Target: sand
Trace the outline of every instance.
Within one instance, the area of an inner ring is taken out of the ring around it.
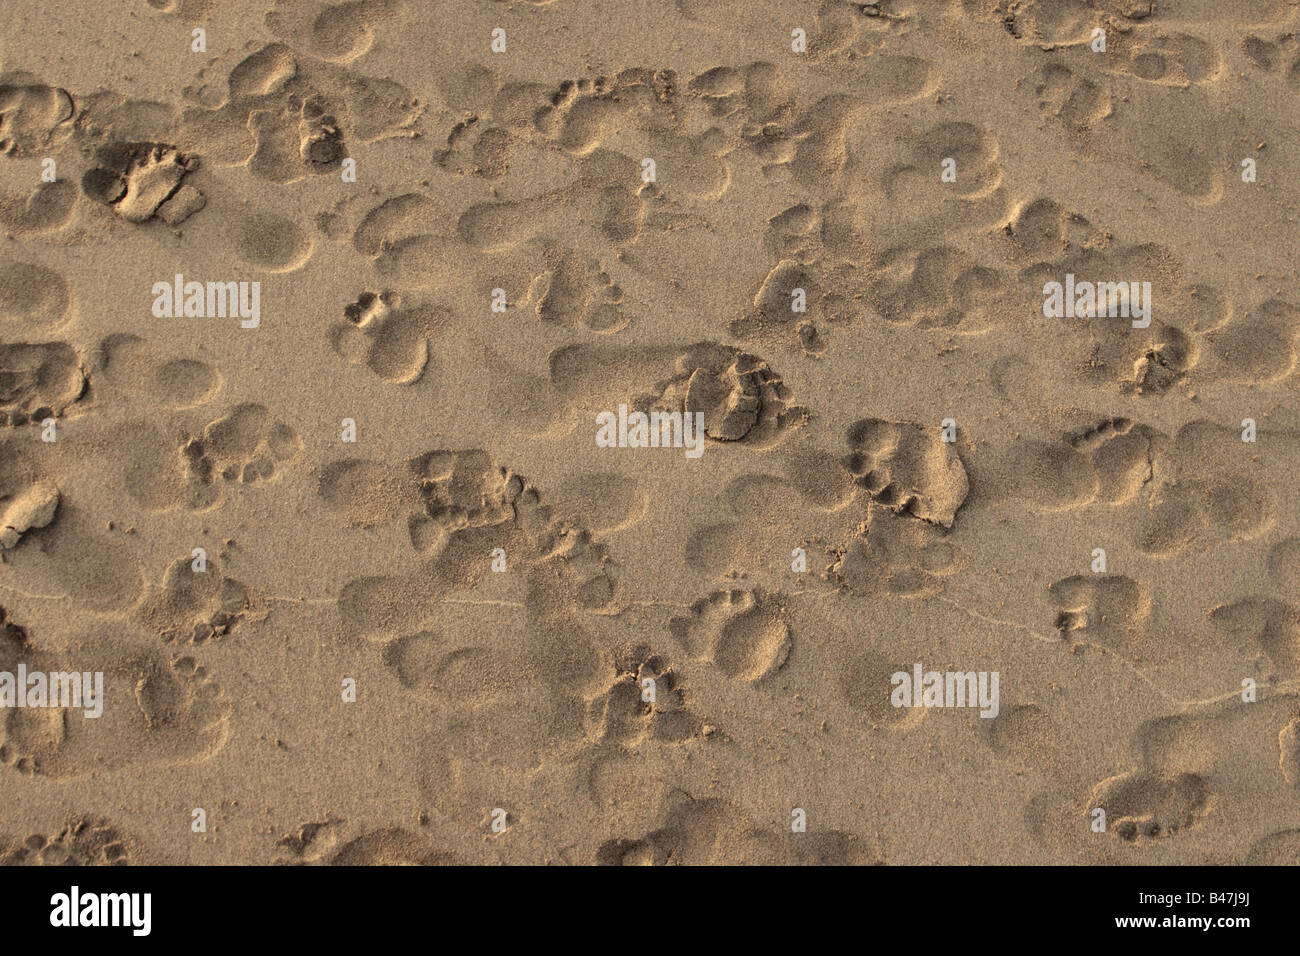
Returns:
[[[359,0],[331,5],[300,0],[6,0],[0,46],[0,672],[102,674],[102,712],[0,691],[0,859],[16,863],[1232,864],[1300,862],[1300,395],[1297,391],[1300,5],[1293,0],[674,0]],[[653,413],[659,447],[647,446],[637,422]]]

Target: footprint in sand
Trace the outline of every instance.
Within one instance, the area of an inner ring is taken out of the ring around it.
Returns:
[[[20,840],[15,838],[0,838],[0,866],[122,866],[146,862],[136,841],[116,825],[103,818],[81,817],[69,823],[54,833],[37,833]]]
[[[730,180],[729,168],[709,131],[695,136],[685,131],[682,113],[687,100],[683,97],[679,78],[673,71],[631,68],[611,78],[602,76],[564,81],[534,113],[535,128],[548,141],[570,154],[584,157],[603,145],[617,149],[630,129],[641,134],[627,148],[633,148],[643,137],[649,141],[645,148],[655,160],[657,180],[669,196],[679,193],[692,199],[717,198],[725,192]],[[632,157],[638,164],[642,157]]]
[[[1224,186],[1217,125],[1208,136],[1190,133],[1191,125],[1215,104],[1194,86],[1195,95],[1175,85],[1145,82],[1138,89],[1125,89],[1125,78],[1117,74],[1099,74],[1080,65],[1076,71],[1058,59],[1041,67],[1018,85],[1023,95],[1034,100],[1043,114],[1057,121],[1078,147],[1094,153],[1107,162],[1122,164],[1144,177],[1151,176],[1168,188],[1194,201],[1210,205],[1222,197]],[[1157,64],[1163,64],[1173,78],[1183,74],[1184,67],[1159,52],[1139,53],[1129,69],[1157,72]],[[1111,144],[1126,142],[1134,135],[1146,135],[1154,146],[1137,161],[1128,151],[1115,150]],[[1151,116],[1159,116],[1160,136],[1151,138]],[[1139,101],[1123,112],[1116,110],[1116,102]],[[1188,51],[1186,68],[1197,74],[1194,56]]]
[[[520,628],[518,614],[501,617],[500,623],[478,625],[472,635],[448,636],[449,630],[425,630],[396,639],[384,645],[383,660],[403,687],[419,696],[445,703],[460,711],[488,711],[494,721],[540,684],[540,692],[551,693],[572,701],[596,699],[610,688],[614,663],[576,626],[563,634],[543,620],[535,630]]]
[[[138,602],[143,581],[139,565],[122,544],[103,533],[103,521],[93,519],[60,490],[58,474],[50,470],[26,443],[0,442],[0,550],[15,587],[42,595],[53,590],[75,605],[98,613],[111,614],[126,611]]]
[[[533,646],[533,666],[524,670],[520,690],[505,697],[475,695],[439,712],[419,753],[419,790],[440,815],[468,828],[485,828],[489,807],[535,807],[542,793],[557,784],[574,789],[579,761],[592,744],[592,727],[589,716],[590,700],[608,688],[613,669],[610,661],[591,655],[591,649],[552,632]],[[535,664],[545,664],[552,656],[584,669],[565,675],[539,672]],[[512,808],[513,823],[523,823]],[[587,686],[598,676],[600,686]]]
[[[10,156],[23,156],[54,148],[71,135],[76,106],[71,96],[66,90],[48,86],[32,76],[22,73],[8,74],[0,85],[0,152]]]
[[[216,557],[207,559],[205,572],[195,572],[190,558],[179,559],[167,567],[161,587],[150,587],[137,612],[140,623],[161,635],[165,641],[200,644],[225,637],[235,631],[248,615],[250,606],[249,590],[242,583],[223,574]]]
[[[861,282],[856,263],[849,264],[831,247],[840,245],[843,233],[854,234],[853,228],[844,228],[841,208],[814,207],[801,202],[769,218],[762,236],[764,249],[776,261],[758,287],[750,307],[729,322],[728,329],[736,337],[757,339],[781,348],[797,344],[806,355],[820,355],[827,349],[826,332],[828,325],[845,326],[860,314]],[[801,313],[794,310],[799,303],[805,308]],[[828,216],[836,216],[835,222],[828,221]]]
[[[648,742],[679,744],[705,736],[704,722],[687,707],[687,688],[683,678],[664,657],[654,654],[646,646],[632,649],[616,662],[617,675],[611,688],[589,705],[589,722],[597,729],[593,735],[601,745],[633,750]],[[653,701],[644,700],[650,687],[654,690]]]
[[[848,542],[834,550],[834,562],[825,569],[824,576],[836,586],[860,596],[929,597],[943,592],[945,578],[963,569],[968,563],[966,556],[951,542],[943,529],[929,523],[916,521],[874,502],[868,508],[866,521],[854,531]]]
[[[951,192],[965,199],[974,199],[991,193],[1001,184],[1003,172],[999,161],[1000,147],[995,137],[984,127],[969,122],[950,121],[939,123],[919,133],[910,141],[908,161],[893,166],[885,173],[884,186],[891,198],[906,192],[908,198],[935,195],[932,189],[912,189],[921,181],[928,182],[946,160],[952,159],[959,174],[950,185]]]
[[[430,344],[439,332],[450,325],[450,314],[442,308],[429,305],[406,305],[401,295],[393,291],[365,292],[344,309],[344,320],[330,330],[331,343],[336,352],[351,364],[363,364],[386,382],[403,385],[415,384],[424,376],[430,357]]]
[[[1098,806],[1106,811],[1107,831],[1123,841],[1133,843],[1172,837],[1197,825],[1209,811],[1213,801],[1213,794],[1202,777],[1192,773],[1181,773],[1170,777],[1148,772],[1138,771],[1112,777],[1098,784],[1088,798],[1089,813]]]
[[[528,309],[543,323],[568,328],[581,327],[606,334],[628,325],[622,288],[596,260],[578,253],[565,243],[542,237],[538,219],[558,199],[554,196],[513,203],[494,202],[473,206],[459,218],[459,236],[445,229],[446,216],[439,205],[419,193],[389,198],[369,212],[354,232],[353,247],[374,259],[376,271],[387,287],[383,292],[368,291],[344,311],[354,328],[339,326],[332,332],[336,349],[352,362],[365,362],[388,381],[414,382],[429,360],[430,342],[451,319],[444,305],[421,299],[421,305],[401,306],[408,290],[444,293],[455,288],[487,302],[504,290],[509,310]],[[612,220],[607,220],[601,231],[613,229]]]
[[[385,647],[383,658],[405,688],[419,695],[447,702],[459,711],[482,711],[489,726],[500,726],[518,700],[529,693],[529,685],[541,680],[557,698],[572,698],[582,704],[586,737],[592,746],[632,749],[647,741],[676,744],[701,735],[704,724],[686,708],[683,681],[665,660],[643,648],[634,648],[615,663],[612,683],[573,678],[584,673],[595,678],[590,651],[570,639],[563,647],[560,661],[548,662],[547,657],[556,651],[552,638],[544,647],[520,636],[514,628],[488,629],[474,646],[459,645],[438,632],[426,631],[395,640]],[[642,699],[646,679],[654,680],[655,700],[647,702]],[[572,709],[564,724],[576,733],[579,725],[568,722],[583,715]],[[577,664],[577,670],[566,670],[565,664]]]
[[[248,484],[273,478],[277,468],[295,457],[302,448],[301,440],[293,428],[274,419],[268,409],[257,403],[244,403],[233,408],[227,415],[208,424],[200,437],[192,439],[183,446],[182,453],[189,465],[190,473],[206,484],[218,479]]]
[[[275,861],[299,865],[324,862],[338,850],[343,829],[343,821],[331,816],[323,820],[300,824],[293,832],[284,835],[277,842],[276,846],[287,853],[289,859]]]
[[[647,108],[656,103],[659,95],[665,95],[674,83],[670,76],[657,77],[659,84],[648,87],[628,84],[630,93],[634,88],[638,94],[627,98],[613,95],[614,81],[603,75],[593,79],[564,80],[551,95],[549,104],[540,106],[533,115],[537,130],[568,152],[583,155],[595,149],[614,126],[622,125],[627,114]]]
[[[1102,122],[1113,114],[1111,93],[1108,78],[1095,79],[1077,76],[1073,70],[1059,62],[1050,62],[1039,69],[1024,83],[1041,111],[1055,119],[1070,133],[1079,136],[1089,134],[1098,128]]]
[[[1274,298],[1260,304],[1239,320],[1234,320],[1218,330],[1207,345],[1206,375],[1213,379],[1233,383],[1259,385],[1283,381],[1294,371],[1297,361],[1297,346],[1300,341],[1300,308],[1287,301]]]
[[[514,506],[526,488],[523,478],[494,465],[489,455],[480,451],[432,451],[393,466],[350,458],[327,465],[321,473],[320,494],[329,508],[341,512],[349,527],[372,527],[407,519],[414,550],[423,554],[445,543],[445,536],[462,529],[488,526],[514,520]]]
[[[458,706],[481,706],[516,693],[531,675],[526,653],[510,633],[489,628],[488,633],[479,636],[480,644],[464,646],[450,640],[440,631],[426,630],[399,638],[384,646],[383,661],[393,672],[403,687],[416,694],[436,700],[444,699]]]
[[[354,867],[361,866],[419,866],[455,865],[462,863],[455,855],[434,845],[421,837],[400,828],[388,828],[368,832],[342,845],[327,861],[329,865]]]
[[[273,479],[301,450],[302,442],[293,427],[274,419],[268,409],[254,402],[235,406],[228,414],[209,423],[198,437],[183,438],[179,447],[153,422],[142,422],[129,426],[129,436],[122,441],[136,452],[124,468],[126,489],[133,499],[151,510],[164,511],[179,507],[200,511],[214,508],[225,496],[224,484],[236,482],[246,485]]]
[[[562,244],[545,243],[541,253],[543,270],[534,277],[527,296],[528,300],[535,303],[535,314],[544,322],[570,327],[579,324],[592,331],[606,333],[615,332],[626,326],[630,318],[622,310],[625,296],[622,289],[600,266],[599,262],[579,254]]]
[[[1272,525],[1274,505],[1271,493],[1260,483],[1247,479],[1238,481],[1189,477],[1168,480],[1157,488],[1151,497],[1149,513],[1140,520],[1135,539],[1136,546],[1145,553],[1158,557],[1167,557],[1182,551],[1204,535],[1213,540],[1238,540],[1256,538]]]
[[[425,106],[407,89],[394,81],[365,75],[345,65],[369,45],[370,13],[354,14],[363,4],[343,4],[320,11],[317,21],[301,22],[297,13],[283,7],[267,15],[267,24],[273,34],[293,38],[293,47],[276,41],[251,53],[232,69],[228,79],[229,97],[222,101],[186,108],[173,135],[185,148],[202,149],[206,159],[221,165],[243,165],[257,177],[280,185],[338,172],[340,160],[349,155],[351,145],[414,135]],[[315,51],[321,58],[294,50]]]
[[[937,235],[949,237],[948,243],[970,253],[975,247],[962,245],[961,236],[980,234],[1007,217],[1010,200],[1003,183],[1004,172],[1001,146],[993,130],[977,123],[950,119],[945,111],[918,108],[902,122],[891,113],[874,113],[853,128],[847,146],[855,167],[843,193],[824,205],[826,251],[860,269],[862,264],[871,262],[881,250],[891,250],[901,259],[907,250],[928,250]],[[864,283],[851,273],[835,281],[836,288],[858,290]],[[943,175],[942,189],[934,188],[935,177]],[[989,271],[998,272],[1000,263],[989,262]],[[970,332],[975,324],[969,319],[963,324]]]
[[[1066,436],[1066,442],[1076,451],[1088,457],[1092,469],[1097,477],[1096,490],[1093,500],[1113,505],[1123,504],[1133,499],[1154,476],[1154,462],[1163,452],[1166,443],[1165,436],[1151,428],[1122,417],[1101,420]]]
[[[1035,512],[1050,513],[1080,508],[1096,502],[1118,506],[1133,500],[1154,479],[1169,443],[1167,436],[1125,417],[1093,419],[1055,441],[1027,438],[1018,438],[1006,452],[995,454],[983,481],[1004,489]]]
[[[596,863],[603,866],[668,865],[725,865],[743,861],[768,865],[861,866],[880,862],[879,854],[871,849],[862,838],[847,831],[832,829],[801,834],[779,833],[757,825],[744,810],[721,798],[695,798],[681,789],[671,789],[662,801],[659,825],[642,837],[608,839],[597,848]]]
[[[435,234],[439,222],[447,215],[439,203],[420,193],[406,193],[388,199],[371,209],[354,230],[352,238],[353,248],[367,257],[374,258],[409,236]]]
[[[867,302],[888,321],[924,329],[943,328],[966,334],[984,333],[1006,322],[1007,318],[1027,311],[1023,290],[1005,270],[982,265],[960,250],[945,246],[922,248],[901,246],[880,252],[867,266],[870,277],[866,292]]]
[[[111,401],[120,396],[130,395],[144,401],[148,406],[180,410],[199,406],[213,399],[222,387],[222,377],[216,369],[204,362],[186,358],[168,357],[139,336],[115,334],[105,338],[90,359],[90,376],[95,388],[95,399]]]
[[[675,637],[694,657],[710,661],[729,678],[754,683],[773,674],[785,664],[793,646],[792,632],[779,596],[753,589],[745,590],[717,591],[694,602],[687,616],[673,619],[669,625]]]
[[[1036,45],[1046,50],[1064,50],[1079,56],[1096,55],[1090,48],[1095,39],[1094,31],[1098,26],[1106,29],[1107,49],[1101,66],[1106,71],[1166,85],[1184,86],[1209,80],[1220,68],[1220,59],[1213,46],[1203,38],[1178,32],[1164,33],[1152,30],[1143,23],[1153,11],[1140,4],[1101,4],[1102,10],[1086,0],[1036,0],[1018,4],[1010,11],[990,0],[978,0],[977,14],[988,21],[1000,17],[1003,29],[1022,43]],[[1188,13],[1179,10],[1186,23]]]
[[[73,315],[73,298],[67,282],[59,273],[40,265],[7,259],[0,259],[0,325],[5,341],[10,342],[19,337],[42,337],[64,326]]]
[[[392,11],[394,5],[388,0],[347,0],[337,3],[301,4],[277,0],[267,16],[267,26],[276,35],[292,41],[296,48],[304,48],[314,55],[335,62],[347,63],[365,54],[374,43],[374,31]]]
[[[1206,40],[1191,34],[1146,32],[1139,31],[1128,35],[1119,33],[1107,51],[1112,55],[1107,62],[1115,72],[1129,75],[1144,81],[1180,88],[1212,81],[1222,69],[1222,61],[1216,49]]]
[[[462,214],[456,224],[458,239],[481,252],[500,253],[531,245],[536,251],[554,243],[597,244],[601,249],[614,246],[620,257],[639,240],[647,213],[647,197],[656,187],[642,185],[638,161],[601,148],[577,162],[577,168],[563,186],[523,199],[477,203]],[[579,231],[577,242],[573,239],[575,228]]]
[[[465,244],[448,225],[449,214],[436,202],[423,194],[409,193],[390,198],[371,209],[357,226],[353,234],[353,248],[373,260],[380,279],[402,290],[442,291],[457,284],[461,279],[467,262]]]
[[[121,614],[136,605],[144,582],[139,564],[122,543],[103,533],[103,521],[94,519],[59,490],[57,480],[17,446],[0,444],[0,506],[0,544],[14,587],[36,593],[56,593],[75,606],[100,614]]]
[[[808,421],[808,409],[792,404],[793,394],[780,375],[759,357],[732,346],[705,340],[683,348],[667,346],[626,349],[589,343],[559,347],[548,356],[551,382],[560,394],[587,407],[613,407],[621,402],[638,411],[691,412],[704,414],[705,437],[723,446],[742,446],[762,451],[786,440]]]
[[[1148,328],[1134,328],[1124,317],[1103,315],[1059,320],[1070,333],[1079,333],[1077,363],[1085,379],[1099,385],[1116,384],[1122,393],[1158,397],[1176,385],[1192,379],[1205,352],[1230,329],[1247,327],[1246,323],[1231,321],[1233,305],[1221,290],[1190,272],[1170,250],[1154,242],[1134,245],[1115,242],[1108,236],[1100,248],[1098,231],[1083,217],[1067,213],[1051,200],[1037,200],[1021,209],[1016,218],[1003,226],[1003,232],[1010,240],[1014,255],[1035,260],[1020,272],[1020,281],[1034,290],[1071,273],[1077,276],[1157,277],[1151,292],[1158,306]],[[1277,364],[1273,353],[1258,357],[1247,348],[1237,350],[1245,363]],[[1280,328],[1274,334],[1284,343],[1288,334]],[[1250,346],[1261,344],[1251,332]],[[1291,355],[1287,346],[1281,354]]]
[[[1090,40],[1092,30],[1097,24],[1098,12],[1089,0],[1031,0],[1015,4],[1013,9],[1000,0],[962,0],[963,12],[980,20],[998,23],[1006,34],[1023,44],[1060,46],[1084,43]]]
[[[1285,600],[1258,595],[1252,595],[1213,608],[1210,612],[1210,620],[1214,627],[1237,647],[1249,654],[1263,652],[1271,664],[1274,678],[1292,679],[1300,675],[1300,607]]]
[[[175,218],[165,207],[178,194],[185,176],[199,166],[197,158],[180,152],[174,146],[152,142],[113,142],[100,147],[95,152],[95,165],[82,176],[81,187],[86,196],[96,202],[109,207],[119,216],[131,223],[143,223],[158,215],[168,218]],[[178,197],[183,202],[190,202],[190,197]]]
[[[36,235],[60,231],[70,223],[77,196],[77,187],[64,179],[53,182],[42,182],[32,193],[13,195],[0,195],[0,221],[9,232],[19,236]]]
[[[552,520],[574,526],[582,526],[594,533],[604,533],[626,529],[637,524],[646,513],[650,496],[644,484],[636,478],[612,472],[591,472],[579,474],[560,485],[549,498]]]
[[[1294,694],[1265,696],[1255,703],[1244,706],[1236,696],[1200,707],[1190,712],[1146,721],[1135,733],[1133,750],[1139,757],[1140,767],[1097,784],[1089,799],[1089,809],[1098,805],[1107,809],[1108,829],[1123,841],[1141,843],[1209,825],[1217,818],[1250,821],[1267,833],[1294,816],[1298,792],[1288,771],[1295,772],[1294,729],[1300,702]]]
[[[1267,73],[1280,73],[1283,80],[1292,91],[1300,88],[1300,44],[1294,34],[1286,34],[1269,39],[1258,35],[1247,35],[1242,42],[1242,51],[1253,66]]]
[[[58,653],[45,652],[22,633],[15,635],[11,630],[0,650],[4,669],[12,673],[21,661],[30,672],[73,671],[103,672],[103,712],[99,718],[86,718],[79,709],[49,708],[9,709],[4,720],[0,762],[23,772],[65,780],[130,765],[176,765],[203,761],[217,752],[226,740],[231,707],[204,667],[187,657],[169,659],[145,642],[101,635]]]
[[[743,444],[756,449],[770,448],[785,439],[808,421],[808,410],[791,404],[792,392],[780,376],[763,359],[733,347],[711,342],[701,342],[687,348],[677,358],[675,376],[652,385],[650,392],[633,400],[631,406],[644,412],[655,410],[703,414],[705,436],[718,442]]]
[[[86,376],[80,357],[75,349],[66,343],[57,342],[42,344],[0,344],[0,426],[19,427],[63,416],[70,407],[82,399],[86,389]]]
[[[1084,215],[1070,211],[1050,197],[1039,196],[1021,203],[1013,209],[1007,221],[1001,225],[1001,230],[1012,246],[1012,255],[1029,263],[1059,260],[1069,249],[1092,245],[1101,238],[1101,234]]]
[[[856,480],[876,501],[900,514],[910,515],[949,529],[966,497],[969,486],[965,468],[952,443],[944,441],[939,428],[877,419],[863,419],[853,424],[848,431],[849,453],[842,462]]]
[[[1293,693],[1265,693],[1254,703],[1244,705],[1237,694],[1182,714],[1153,719],[1143,724],[1135,734],[1134,749],[1140,756],[1145,768],[1168,775],[1178,772],[1193,772],[1209,779],[1221,796],[1244,796],[1270,790],[1275,798],[1267,801],[1266,806],[1294,805],[1297,798],[1293,775],[1295,721],[1300,712],[1300,697]]]
[[[1073,575],[1052,584],[1049,591],[1057,609],[1054,625],[1059,634],[1073,645],[1092,643],[1115,651],[1127,657],[1138,656],[1143,649],[1152,607],[1151,598],[1146,588],[1127,576],[1115,574]]]
[[[437,616],[439,601],[458,589],[474,587],[489,570],[494,549],[504,549],[509,567],[524,571],[523,578],[512,576],[510,582],[526,581],[525,610],[542,621],[565,621],[582,612],[602,612],[615,606],[618,593],[614,562],[587,525],[585,514],[577,521],[563,495],[553,507],[524,478],[499,465],[483,451],[430,452],[396,467],[349,459],[327,467],[321,476],[321,497],[352,526],[363,527],[406,520],[413,548],[420,557],[421,568],[409,574],[359,578],[345,585],[338,601],[345,624],[355,633],[385,642],[425,626]],[[623,524],[644,504],[633,494],[605,509],[605,520]]]
[[[1162,558],[1180,552],[1197,540],[1232,541],[1257,539],[1275,524],[1279,498],[1273,488],[1285,480],[1278,465],[1256,459],[1255,446],[1242,443],[1240,429],[1214,425],[1206,421],[1194,421],[1180,428],[1173,441],[1160,483],[1152,494],[1148,513],[1138,523],[1134,539],[1139,549],[1148,554]]]
[[[447,136],[445,147],[434,152],[434,160],[441,168],[456,174],[472,174],[487,180],[497,180],[502,178],[508,170],[511,145],[511,134],[507,129],[484,122],[476,114],[454,124]]]
[[[811,555],[813,542],[838,537],[843,520],[838,514],[851,505],[858,492],[830,453],[806,446],[793,450],[786,462],[787,473],[784,477],[762,472],[741,474],[728,483],[718,497],[720,507],[708,513],[707,520],[691,529],[684,544],[683,557],[687,567],[716,579],[764,574],[774,581],[783,579],[790,573],[793,545],[800,545]]]

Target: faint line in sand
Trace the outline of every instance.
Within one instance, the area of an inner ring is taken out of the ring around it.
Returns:
[[[1142,668],[1133,661],[1101,645],[1085,642],[1105,656],[1111,657],[1125,665],[1131,672],[1149,686],[1164,700],[1174,705],[1186,708],[1222,702],[1227,699],[1239,697],[1241,692],[1239,688],[1215,697],[1200,699],[1184,699],[1172,697],[1153,681]],[[968,608],[954,600],[938,595],[939,600],[960,610],[972,617],[985,622],[1014,628],[1031,633],[1035,638],[1043,642],[1065,646],[1065,642],[1059,638],[1046,637],[1028,625],[994,618]],[[1281,682],[1272,688],[1277,693],[1288,693],[1297,682]]]

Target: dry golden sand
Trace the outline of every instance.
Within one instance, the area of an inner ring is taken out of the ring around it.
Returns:
[[[550,1],[6,0],[0,19],[0,527],[1,669],[103,671],[105,715],[17,708],[2,713],[0,855],[11,862],[1235,863],[1300,861],[1300,565],[1297,224],[1300,5],[1293,0],[556,0]],[[672,449],[597,448],[595,418],[622,405],[704,412],[709,438],[699,459]],[[999,672],[1000,710],[892,708],[890,674],[925,669]],[[260,282],[260,326],[231,317],[156,317],[153,288],[178,274],[199,282]],[[1153,319],[1044,317],[1044,283],[1150,281]]]

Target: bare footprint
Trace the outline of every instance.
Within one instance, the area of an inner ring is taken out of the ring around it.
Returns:
[[[852,593],[865,596],[929,597],[942,592],[945,578],[965,567],[967,560],[942,529],[928,523],[913,521],[877,504],[872,504],[868,511],[868,519],[836,554],[835,560],[824,572],[828,580]]]
[[[35,833],[22,840],[0,838],[0,866],[120,866],[144,863],[138,843],[119,827],[102,818],[79,817],[54,833]]]
[[[159,143],[142,142],[109,143],[96,151],[95,158],[97,165],[86,172],[82,179],[82,190],[92,200],[111,207],[116,214],[131,223],[142,223],[154,217],[160,209],[179,189],[186,174],[197,168],[198,159],[181,153],[174,147]]]
[[[77,197],[77,187],[65,180],[41,183],[32,193],[0,196],[0,222],[11,232],[17,235],[33,235],[61,231],[71,220]]]
[[[256,403],[244,403],[233,408],[227,415],[208,424],[200,437],[189,440],[181,449],[191,474],[208,485],[217,480],[251,483],[274,478],[277,468],[295,457],[302,448],[301,440],[293,428],[274,419],[268,409]]]
[[[71,95],[65,89],[48,86],[35,77],[21,73],[6,75],[5,81],[0,84],[0,153],[12,156],[23,156],[57,145],[71,135],[76,106]]]
[[[5,340],[12,342],[15,338],[44,336],[62,327],[72,316],[72,296],[67,282],[58,272],[36,264],[7,259],[0,261],[0,324]]]
[[[160,634],[165,641],[198,644],[225,637],[235,631],[249,613],[250,599],[248,589],[240,582],[223,574],[218,561],[215,557],[205,560],[203,572],[195,571],[190,558],[179,559],[167,568],[161,587],[150,588],[138,612],[141,623]]]
[[[105,339],[91,359],[91,375],[96,387],[96,398],[112,395],[116,392],[134,393],[153,407],[185,409],[204,404],[212,399],[220,391],[222,380],[218,371],[206,363],[192,359],[165,357],[143,339],[134,335],[114,334]]]
[[[901,514],[907,514],[946,528],[952,526],[956,514],[966,497],[968,486],[966,471],[952,444],[943,440],[938,427],[928,428],[916,424],[864,418],[850,427],[848,435],[850,450],[843,463],[875,500]]]
[[[687,617],[675,618],[671,623],[674,634],[693,655],[711,661],[728,677],[753,683],[771,675],[784,665],[792,647],[792,632],[778,597],[755,590],[716,591],[693,604]]]
[[[709,438],[719,442],[736,443],[759,449],[770,447],[785,439],[808,420],[808,410],[791,404],[792,393],[781,377],[762,359],[733,347],[702,341],[685,349],[676,360],[676,374],[655,384],[650,391],[631,403],[639,410],[681,411],[704,414],[704,431]]]
[[[5,719],[0,761],[23,772],[65,780],[128,765],[173,765],[199,762],[214,755],[226,741],[231,707],[207,672],[190,657],[169,659],[146,645],[97,635],[93,642],[57,656],[42,652],[29,641],[19,644],[12,640],[0,650],[10,671],[21,661],[32,671],[96,671],[104,673],[102,715],[96,718],[85,717],[80,709],[48,708],[11,709]]]
[[[377,293],[365,292],[344,310],[345,322],[335,325],[331,331],[331,342],[336,352],[353,364],[364,364],[383,380],[394,384],[409,385],[422,380],[430,359],[430,341],[448,324],[449,316],[441,309],[429,306],[404,306],[401,295],[390,291]]]
[[[82,399],[86,388],[86,374],[80,357],[74,348],[66,343],[56,342],[36,345],[30,344],[0,345],[0,425],[16,427],[60,417],[73,405]]]
[[[1128,843],[1169,838],[1196,826],[1208,812],[1214,798],[1205,780],[1195,773],[1181,773],[1170,777],[1139,771],[1109,778],[1096,785],[1088,800],[1089,811],[1099,807],[1106,811],[1107,831]]]
[[[1048,589],[1057,607],[1055,626],[1062,637],[1074,644],[1095,643],[1131,658],[1140,649],[1151,613],[1151,599],[1146,589],[1129,577],[1113,574],[1074,575],[1056,582]]]

